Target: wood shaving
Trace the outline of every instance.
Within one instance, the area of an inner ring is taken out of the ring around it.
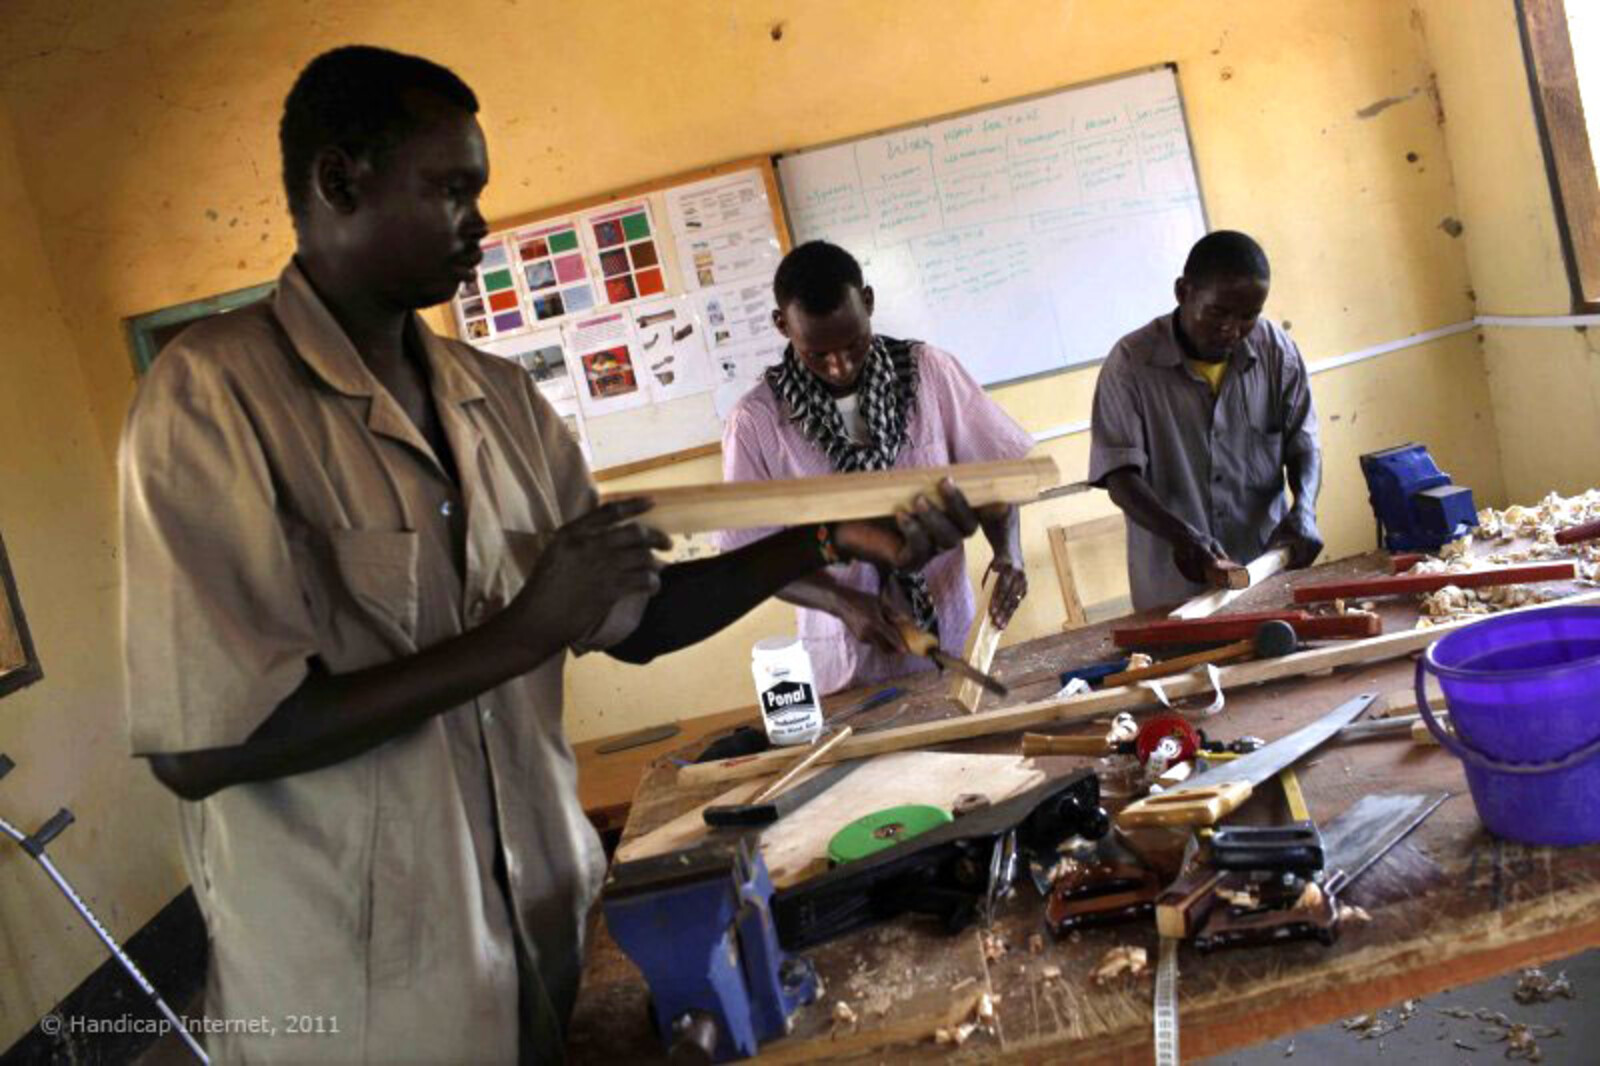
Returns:
[[[1560,972],[1553,979],[1540,968],[1522,969],[1517,986],[1513,991],[1513,998],[1519,1003],[1524,1005],[1539,1002],[1549,1002],[1558,997],[1570,999],[1575,998],[1575,991],[1565,972]]]
[[[950,1028],[940,1028],[936,1030],[934,1036],[936,1044],[943,1045],[950,1045],[960,1048],[976,1029],[978,1025],[969,1022]]]
[[[1041,972],[1042,976],[1045,981],[1052,981],[1060,979],[1062,972],[1060,967],[1055,965],[1046,965]]]
[[[1128,665],[1125,669],[1129,671],[1148,668],[1153,665],[1154,660],[1150,655],[1143,653],[1134,653],[1129,656]]]
[[[1253,886],[1242,889],[1236,889],[1220,887],[1216,890],[1219,898],[1231,905],[1246,910],[1254,910],[1260,908],[1260,900]]]
[[[1107,735],[1107,741],[1108,745],[1134,740],[1138,734],[1138,724],[1131,714],[1125,712],[1119,714],[1113,719]]]
[[[847,1025],[853,1028],[858,1025],[858,1016],[854,1009],[845,1001],[840,1000],[835,1002],[832,1013],[832,1017],[835,1028],[840,1026]]]
[[[969,984],[975,983],[977,979],[974,975],[969,975],[951,986],[951,992],[954,993],[958,992]]]
[[[1366,923],[1371,921],[1371,915],[1364,909],[1355,905],[1341,904],[1338,908],[1337,917],[1340,922],[1355,921]]]
[[[985,992],[980,995],[976,1008],[976,1016],[979,1023],[985,1027],[993,1026],[996,1020],[995,999],[990,993]]]
[[[1042,953],[1044,947],[1042,935],[1037,933],[1029,935],[1027,943],[1029,952],[1034,955],[1038,955]]]
[[[1302,893],[1294,905],[1295,909],[1308,910],[1315,910],[1322,905],[1324,896],[1320,887],[1315,881],[1307,881]]]
[[[981,945],[986,961],[991,962],[997,961],[1006,955],[1009,950],[1009,945],[1002,937],[991,931],[985,931],[981,936]]]
[[[1140,978],[1148,974],[1148,953],[1145,948],[1128,945],[1118,945],[1108,950],[1092,972],[1091,979],[1095,985],[1103,987],[1115,981],[1126,983]]]

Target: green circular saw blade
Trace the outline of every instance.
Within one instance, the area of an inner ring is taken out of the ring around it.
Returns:
[[[869,814],[847,825],[832,837],[828,846],[828,857],[835,864],[848,863],[865,857],[952,821],[952,815],[939,807],[913,804],[892,807]]]

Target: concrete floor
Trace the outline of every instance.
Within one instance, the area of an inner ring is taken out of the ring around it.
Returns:
[[[1557,1028],[1561,1034],[1538,1038],[1540,1061],[1548,1066],[1600,1063],[1600,951],[1591,951],[1542,968],[1552,978],[1564,970],[1575,996],[1522,1006],[1512,996],[1518,982],[1517,974],[1455,989],[1415,1002],[1415,1012],[1404,1025],[1379,1037],[1364,1039],[1359,1028],[1347,1029],[1342,1022],[1206,1060],[1205,1066],[1250,1066],[1336,1063],[1341,1064],[1377,1063],[1419,1066],[1504,1062],[1508,1060],[1506,1044],[1495,1037],[1500,1028],[1475,1018],[1457,1018],[1440,1010],[1488,1011],[1505,1015],[1509,1022]],[[1377,1020],[1392,1025],[1399,1021],[1400,1005],[1378,1013]]]

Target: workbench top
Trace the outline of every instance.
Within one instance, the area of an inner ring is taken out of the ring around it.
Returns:
[[[1392,740],[1327,746],[1296,767],[1313,817],[1324,825],[1368,792],[1447,790],[1454,794],[1424,825],[1340,897],[1372,915],[1368,923],[1346,921],[1332,948],[1309,942],[1199,954],[1186,942],[1179,955],[1181,1044],[1185,1059],[1213,1054],[1600,945],[1600,847],[1557,849],[1523,847],[1488,836],[1477,819],[1458,761],[1438,748]],[[1108,949],[1123,944],[1146,947],[1153,972],[1159,944],[1152,919],[1088,930],[1057,941],[1044,928],[1042,902],[1028,883],[1002,904],[991,932],[1010,947],[996,958],[979,927],[948,936],[923,917],[906,916],[807,951],[825,984],[825,995],[797,1015],[793,1036],[763,1046],[763,1057],[778,1060],[943,1056],[932,1032],[968,1020],[981,993],[997,1003],[998,1036],[976,1032],[962,1050],[988,1058],[1149,1062],[1151,1042],[1150,980],[1119,988],[1097,989],[1088,975]],[[596,921],[568,1049],[576,1062],[661,1059],[662,1051],[648,1020],[646,983]],[[1411,686],[1413,660],[1406,658],[1229,692],[1225,711],[1199,723],[1218,739],[1250,734],[1274,740],[1361,692],[1397,693]],[[1115,655],[1108,633],[1122,619],[1001,649],[993,671],[1003,680],[1102,661]],[[726,789],[726,785],[690,790],[676,787],[674,764],[660,760],[640,783],[623,839],[639,836]],[[1387,572],[1386,556],[1371,555],[1272,579],[1237,601],[1227,613],[1273,608],[1288,602],[1290,584]],[[958,714],[939,678],[927,674],[904,682],[908,697],[853,719],[859,733],[898,711],[896,726]],[[1018,733],[964,741],[946,750],[1016,753]],[[1380,603],[1388,633],[1414,624],[1414,603]],[[1048,681],[984,703],[984,709],[1047,698],[1054,688]],[[1054,776],[1093,760],[1054,756],[1039,762]],[[831,1011],[841,999],[858,1015],[855,1025],[835,1025]],[[1034,933],[1042,934],[1042,952],[1028,949]],[[703,741],[680,752],[691,758]]]

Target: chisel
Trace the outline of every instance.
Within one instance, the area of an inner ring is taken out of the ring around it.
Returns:
[[[1000,697],[1009,696],[1009,689],[995,678],[975,668],[959,657],[948,654],[940,648],[937,638],[932,634],[917,628],[908,622],[901,621],[898,626],[905,645],[912,653],[929,659],[938,665],[949,669],[981,686],[986,690]]]
[[[1253,752],[1206,771],[1169,790],[1134,802],[1117,815],[1117,823],[1124,828],[1155,826],[1211,826],[1249,799],[1254,787],[1294,763],[1336,735],[1339,730],[1361,716],[1378,698],[1376,694],[1364,694],[1351,700],[1307,726]]]

